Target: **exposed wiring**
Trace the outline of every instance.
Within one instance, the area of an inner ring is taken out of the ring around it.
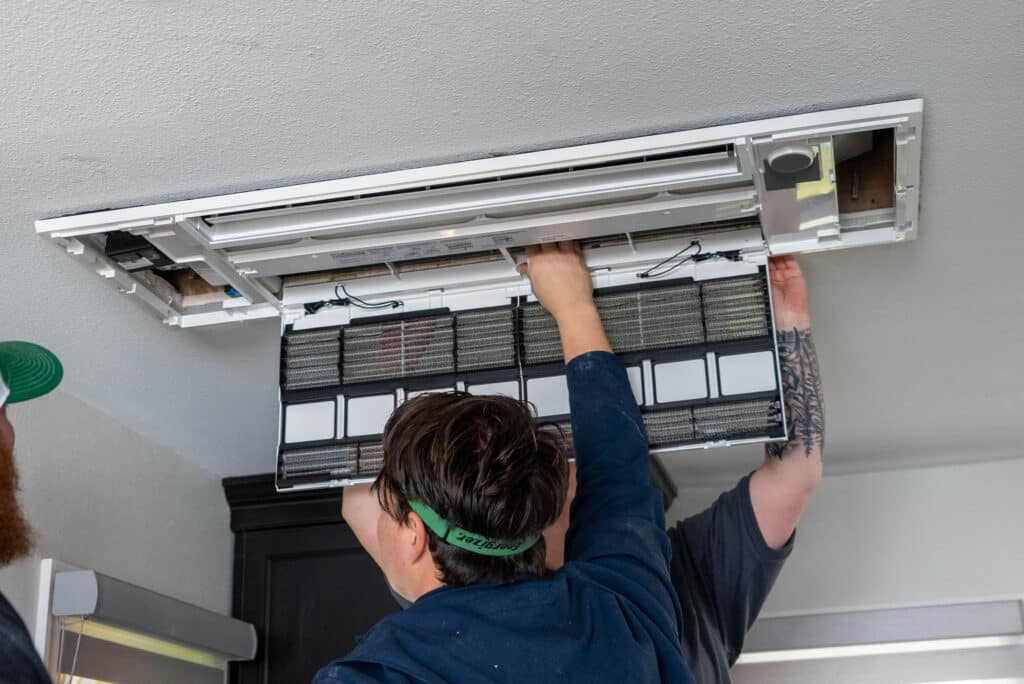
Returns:
[[[335,285],[335,294],[338,299],[338,289],[340,289],[348,301],[346,302],[363,309],[372,310],[394,308],[399,308],[402,304],[401,300],[388,300],[376,303],[370,303],[355,296],[348,292],[343,284]]]
[[[646,270],[637,274],[637,278],[643,279],[656,278],[669,274],[679,267],[701,255],[701,244],[699,240],[692,240],[689,245]],[[696,252],[687,255],[687,253],[696,246]],[[681,257],[684,257],[675,263],[670,263]],[[666,264],[672,264],[664,269]]]
[[[701,262],[713,259],[723,259],[736,262],[743,261],[740,249],[726,250],[711,252],[703,252],[699,240],[693,240],[688,246],[679,251],[643,272],[637,274],[637,278],[645,279],[658,278],[669,274],[684,264],[691,262]],[[696,245],[697,251],[691,254],[686,253]],[[666,268],[661,268],[676,259],[680,259]]]
[[[323,308],[328,305],[328,301],[323,300],[315,302],[308,302],[304,304],[304,310],[307,315],[311,315],[316,313]]]
[[[350,305],[365,310],[380,310],[398,308],[404,303],[400,300],[388,300],[380,302],[369,302],[349,293],[343,284],[339,284],[334,287],[335,299],[304,303],[305,314],[311,315],[316,313],[325,307],[342,306]]]
[[[723,259],[736,262],[742,261],[741,250],[737,249],[732,250],[725,250],[700,254],[694,256],[693,261],[697,262],[704,261],[711,259]]]

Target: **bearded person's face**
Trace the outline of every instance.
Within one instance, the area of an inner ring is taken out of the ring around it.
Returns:
[[[14,440],[14,430],[7,417],[5,405],[0,410],[0,567],[28,554],[32,548],[30,528],[22,513],[17,499],[18,489],[18,478],[13,454]]]

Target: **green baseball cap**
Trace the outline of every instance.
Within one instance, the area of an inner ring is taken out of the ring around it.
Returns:
[[[63,367],[59,360],[53,353],[39,345],[22,341],[0,341],[0,405],[25,401],[47,394],[59,385],[63,376]]]

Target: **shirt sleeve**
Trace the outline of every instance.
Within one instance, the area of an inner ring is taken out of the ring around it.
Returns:
[[[756,521],[749,490],[750,475],[746,475],[733,489],[722,494],[708,509],[679,523],[670,532],[673,546],[684,545],[693,559],[698,581],[702,584],[711,603],[704,608],[712,614],[706,617],[718,624],[726,649],[730,666],[734,664],[742,649],[746,633],[757,617],[792,548],[795,533],[781,549],[775,550],[767,545]],[[676,586],[677,592],[695,592],[695,587]],[[683,579],[675,577],[677,585]]]
[[[663,498],[650,482],[647,434],[624,369],[616,357],[609,352],[590,352],[572,359],[567,367],[573,437],[577,464],[577,492],[571,507],[569,528],[566,537],[566,560],[587,562],[603,566],[613,576],[627,579],[616,589],[646,605],[659,604],[666,617],[671,618],[673,610],[678,624],[678,604],[669,575],[671,548],[664,527]]]

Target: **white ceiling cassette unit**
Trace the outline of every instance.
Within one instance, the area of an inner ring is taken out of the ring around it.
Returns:
[[[908,100],[212,197],[39,220],[36,232],[49,236],[127,294],[150,304],[168,325],[189,327],[268,317],[282,318],[281,410],[278,476],[279,488],[333,486],[372,479],[381,465],[380,433],[394,407],[421,392],[451,389],[506,394],[533,402],[539,415],[568,432],[566,383],[553,323],[532,297],[528,282],[513,269],[529,244],[568,239],[581,240],[608,335],[627,368],[655,451],[786,438],[767,270],[768,256],[899,242],[917,237],[922,101]]]
[[[168,324],[184,327],[262,317],[302,315],[302,303],[288,296],[282,277],[363,266],[385,268],[398,279],[402,262],[457,256],[505,254],[528,244],[559,239],[613,236],[740,220],[760,226],[762,248],[775,255],[903,241],[917,236],[922,100],[910,100],[764,120],[190,200],[37,220],[36,231],[52,238],[122,290],[148,302]]]

